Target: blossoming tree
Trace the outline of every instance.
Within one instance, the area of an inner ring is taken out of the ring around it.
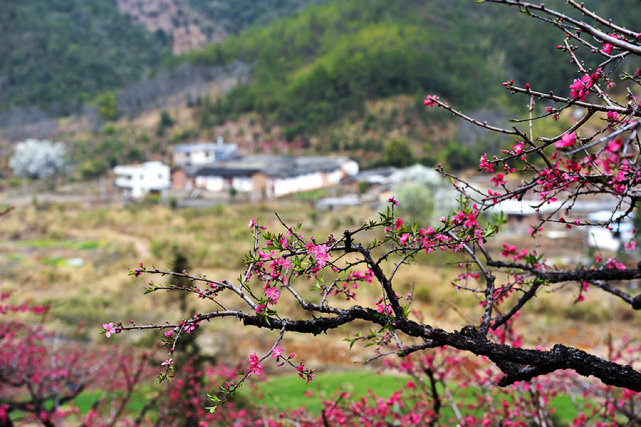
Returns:
[[[150,281],[148,292],[169,291],[189,292],[211,303],[212,309],[175,323],[147,325],[115,323],[104,329],[108,334],[137,329],[162,329],[169,351],[163,374],[170,375],[176,348],[185,334],[193,333],[204,322],[233,317],[245,326],[279,331],[273,345],[259,353],[247,354],[247,363],[236,379],[222,384],[221,393],[211,397],[217,407],[248,378],[260,374],[267,359],[296,370],[304,381],[312,381],[315,374],[294,355],[285,352],[288,334],[317,335],[359,321],[373,326],[370,334],[351,338],[353,343],[374,343],[374,358],[387,358],[389,363],[416,378],[405,389],[387,400],[349,402],[341,398],[326,403],[320,422],[342,424],[361,421],[437,423],[445,395],[459,423],[470,425],[502,417],[549,426],[547,400],[562,383],[565,389],[594,390],[604,403],[583,409],[575,421],[578,426],[598,416],[608,423],[623,417],[630,423],[639,421],[641,375],[636,364],[641,354],[636,346],[613,331],[608,359],[562,342],[528,348],[517,333],[519,313],[527,312],[535,299],[555,298],[555,290],[574,285],[579,304],[587,291],[622,300],[631,311],[641,309],[641,297],[626,285],[641,277],[641,266],[614,256],[557,265],[542,254],[535,240],[549,227],[560,224],[568,228],[595,227],[609,228],[633,215],[641,194],[637,187],[641,178],[638,131],[641,126],[641,106],[635,94],[641,82],[641,71],[625,68],[641,54],[641,33],[614,24],[572,0],[566,13],[518,0],[486,0],[512,7],[563,31],[558,55],[575,63],[578,76],[568,84],[568,92],[559,94],[510,80],[503,83],[506,90],[529,101],[529,115],[508,128],[494,126],[465,115],[436,95],[428,95],[425,106],[442,108],[463,119],[491,131],[504,134],[510,146],[501,153],[487,154],[480,159],[480,171],[490,175],[492,189],[486,191],[447,173],[460,193],[459,208],[433,225],[409,223],[395,213],[396,200],[392,197],[379,218],[335,235],[319,238],[302,235],[300,227],[281,220],[281,229],[271,230],[251,219],[249,226],[255,243],[246,260],[246,268],[237,280],[214,279],[141,266],[132,272],[135,276],[170,276],[190,279],[193,285],[188,287]],[[460,254],[462,272],[453,285],[479,303],[476,319],[451,330],[426,321],[412,309],[413,294],[401,295],[395,283],[397,272],[416,258],[444,251]],[[503,216],[483,215],[506,200],[529,200],[541,219],[530,228],[531,241],[523,240],[521,247],[505,244],[496,252],[490,243],[504,224]],[[617,213],[600,222],[573,215],[575,205],[596,195],[616,199]],[[473,385],[483,406],[480,415],[470,415],[454,402],[451,389],[445,387],[447,378]],[[553,135],[534,135],[536,122],[556,119],[569,108],[580,110],[581,116],[563,132]],[[372,305],[360,305],[359,294],[365,286],[376,289],[379,298]],[[498,386],[511,390],[513,396],[492,407],[490,395]],[[460,366],[485,362],[471,377],[462,381]],[[297,310],[282,309],[285,298],[295,303]],[[462,364],[472,356],[482,357]],[[547,375],[561,370],[555,378]]]

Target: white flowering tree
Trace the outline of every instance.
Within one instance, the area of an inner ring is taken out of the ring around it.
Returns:
[[[9,163],[15,174],[23,178],[40,179],[50,180],[52,186],[56,178],[67,168],[66,149],[64,142],[53,142],[46,140],[27,139],[26,141],[18,143],[12,156]]]
[[[36,139],[27,139],[26,141],[18,143],[9,163],[15,174],[23,178],[44,179],[51,179],[55,178],[63,171],[67,168],[66,149],[64,142],[40,141]]]

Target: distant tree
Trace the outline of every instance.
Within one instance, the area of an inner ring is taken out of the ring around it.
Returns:
[[[10,166],[16,175],[24,178],[41,179],[48,179],[52,185],[58,175],[67,168],[66,149],[64,142],[53,142],[46,140],[27,139],[26,141],[17,144],[15,151],[9,162]]]
[[[383,156],[383,161],[386,165],[398,167],[404,167],[409,166],[415,163],[415,158],[407,141],[403,140],[395,139],[385,146]]]
[[[98,108],[98,113],[101,118],[105,120],[112,120],[116,118],[116,101],[117,101],[115,93],[111,92],[107,92],[98,96],[97,100]]]
[[[168,128],[171,128],[176,122],[166,110],[162,110],[157,131],[158,136],[162,136]]]
[[[448,180],[444,179],[438,172],[420,165],[414,165],[395,174],[395,183],[392,189],[393,193],[399,202],[399,206],[396,208],[399,215],[413,222],[428,221],[437,221],[440,217],[445,216],[456,206],[457,195]]]
[[[11,302],[12,293],[0,287],[0,427],[14,426],[13,419],[21,419],[21,425],[36,425],[51,426],[60,425],[65,417],[76,417],[75,421],[81,424],[72,403],[75,398],[83,392],[93,388],[101,391],[88,414],[81,416],[87,420],[83,425],[114,425],[116,421],[121,420],[136,388],[143,378],[148,358],[146,354],[138,356],[128,350],[120,351],[91,347],[60,337],[57,332],[49,332],[41,324],[50,307]],[[9,211],[0,212],[0,217]]]

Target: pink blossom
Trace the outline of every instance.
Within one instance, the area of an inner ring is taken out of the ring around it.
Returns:
[[[439,97],[435,95],[427,95],[427,96],[424,102],[424,105],[430,107],[435,106],[433,105],[438,104],[438,101]]]
[[[604,43],[603,45],[603,49],[601,49],[601,53],[602,52],[609,55],[611,52],[613,48],[613,45],[609,43]]]
[[[106,323],[102,325],[105,332],[106,337],[108,338],[113,334],[117,332],[113,323]]]
[[[556,148],[564,148],[569,147],[575,144],[576,140],[576,132],[573,132],[569,134],[565,133],[557,143],[556,141]]]
[[[134,271],[134,275],[135,277],[139,277],[145,270],[143,263],[141,262],[139,268],[136,268],[132,271]]]
[[[517,251],[517,246],[515,245],[508,245],[504,243],[503,245],[503,249],[501,253],[502,256],[504,257],[508,257]]]
[[[400,238],[399,240],[401,245],[406,245],[407,242],[410,236],[410,234],[408,233],[404,233]]]
[[[352,272],[348,275],[347,281],[351,281],[364,280],[368,283],[372,283],[374,275],[373,271],[370,269],[368,269],[364,271],[356,270]]]
[[[280,292],[277,288],[273,287],[275,288],[269,288],[265,290],[265,295],[266,295],[268,299],[270,304],[275,304],[277,303],[279,298],[280,298]]]
[[[478,227],[479,225],[476,219],[477,212],[468,213],[466,221],[464,222],[464,226],[465,228]]]
[[[557,109],[550,106],[549,106],[545,108],[547,113],[550,114],[552,114],[552,119],[557,122],[560,116],[559,112]]]
[[[322,268],[326,266],[329,260],[329,256],[327,252],[328,248],[326,245],[315,245],[309,241],[305,246],[309,254],[313,256],[319,268]]]
[[[519,155],[522,153],[523,149],[523,143],[522,141],[520,142],[516,142],[518,143],[512,146],[515,155]]]
[[[278,345],[273,349],[272,353],[272,357],[277,359],[278,358],[283,355],[283,351],[280,347],[280,345]]]
[[[606,150],[612,153],[616,153],[620,151],[623,143],[624,142],[620,139],[618,138],[614,140],[609,142],[606,148]]]
[[[466,215],[464,211],[462,210],[454,216],[453,215],[452,220],[458,224],[461,224],[466,217]]]
[[[391,197],[386,201],[388,202],[395,206],[398,206],[399,203],[398,200],[395,199],[393,195],[392,197]]]
[[[583,102],[585,99],[589,91],[588,91],[598,79],[601,75],[601,67],[596,72],[591,75],[586,74],[580,79],[574,79],[574,83],[569,86],[571,90],[571,98],[578,99]]]
[[[480,163],[479,165],[480,169],[487,173],[492,172],[493,172],[493,167],[495,166],[491,163],[487,161],[487,155],[485,152],[482,157],[480,159]]]
[[[249,370],[249,375],[254,375],[252,374],[260,375],[262,372],[262,366],[258,357],[255,353],[254,353],[250,355],[249,360],[250,367]]]
[[[498,173],[495,177],[491,178],[491,180],[494,184],[496,188],[497,187],[506,183],[506,182],[504,179],[505,175],[501,173]]]
[[[255,218],[251,218],[253,219],[250,219],[248,226],[250,229],[256,226],[257,222],[256,222]]]

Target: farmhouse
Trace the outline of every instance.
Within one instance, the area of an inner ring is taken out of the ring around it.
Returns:
[[[131,165],[119,165],[114,168],[114,172],[116,176],[114,185],[119,188],[125,197],[141,198],[150,193],[159,193],[171,187],[169,166],[157,161],[146,162],[146,163]]]
[[[200,188],[213,192],[219,192],[232,191],[249,194],[252,198],[262,198],[277,197],[293,193],[317,189],[336,184],[344,178],[358,173],[358,163],[346,157],[303,156],[299,157],[271,155],[255,155],[228,161],[221,164],[214,164],[185,170],[186,175],[191,175],[194,187]]]
[[[223,137],[218,137],[217,143],[200,143],[180,144],[172,147],[172,160],[174,166],[185,167],[203,165],[229,160],[238,156],[237,151],[238,147],[237,144],[225,143]]]

